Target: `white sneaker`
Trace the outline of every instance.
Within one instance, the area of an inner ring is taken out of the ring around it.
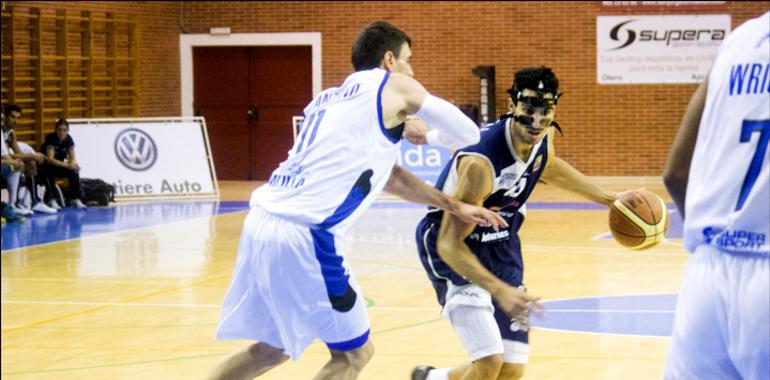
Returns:
[[[32,211],[48,214],[53,214],[57,213],[57,210],[47,206],[41,201],[37,203],[32,207]]]
[[[85,209],[86,207],[82,202],[80,199],[75,199],[70,202],[71,206],[71,207],[79,209]]]
[[[47,202],[47,206],[51,208],[56,210],[60,210],[61,208],[58,203],[55,199],[52,199]]]
[[[12,206],[13,211],[18,215],[25,216],[29,216],[33,214],[33,213],[31,210],[16,206]]]

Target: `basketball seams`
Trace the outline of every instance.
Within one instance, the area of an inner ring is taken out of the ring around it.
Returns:
[[[640,228],[645,236],[653,235],[656,233],[654,225],[650,225],[630,209],[622,202],[620,200],[616,200],[613,204],[613,206],[636,225]]]
[[[617,241],[628,248],[634,250],[640,250],[653,247],[665,239],[665,234],[668,228],[669,218],[666,205],[662,198],[651,192],[642,190],[627,194],[614,201],[610,208],[610,229]],[[652,206],[657,204],[660,208],[656,209]],[[658,201],[652,201],[653,196]],[[656,211],[662,215],[655,215]],[[639,197],[645,201],[640,201]]]
[[[649,223],[650,225],[655,226],[660,222],[655,220],[657,219],[656,218],[655,211],[650,203],[644,193],[640,193],[640,198],[643,200],[647,207],[650,212],[650,215],[652,219],[652,223]]]

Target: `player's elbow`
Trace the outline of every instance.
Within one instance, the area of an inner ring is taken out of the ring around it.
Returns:
[[[685,187],[688,179],[687,173],[681,170],[676,170],[668,166],[665,170],[663,174],[663,181],[665,186],[670,193],[677,190]]]
[[[457,254],[460,250],[460,244],[465,244],[462,242],[460,242],[453,238],[443,238],[439,237],[437,244],[437,252],[439,256],[444,261],[452,267],[455,265],[452,265],[456,262]]]
[[[680,208],[684,204],[684,200],[686,193],[688,178],[688,173],[670,171],[666,170],[663,177],[664,184],[668,192]],[[681,209],[679,213],[683,212]]]

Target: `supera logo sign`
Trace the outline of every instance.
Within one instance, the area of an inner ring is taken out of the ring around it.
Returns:
[[[620,45],[608,50],[611,51],[623,49],[635,43],[664,42],[667,47],[673,42],[690,41],[694,42],[699,41],[722,41],[726,35],[726,30],[722,29],[670,29],[666,28],[660,29],[644,29],[640,30],[636,29],[631,25],[637,19],[631,19],[616,24],[610,31],[610,38],[614,41],[620,42]]]

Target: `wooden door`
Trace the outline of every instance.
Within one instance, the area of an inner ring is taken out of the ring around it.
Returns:
[[[257,126],[252,142],[255,160],[251,170],[252,179],[267,180],[272,172],[286,157],[293,144],[291,117],[302,114],[302,110],[312,99],[312,59],[310,46],[283,46],[279,47],[252,47],[252,71],[255,82],[253,86],[255,103],[257,107]]]
[[[291,116],[301,114],[303,107],[312,99],[312,67],[311,48],[306,46],[254,47],[197,47],[193,49],[194,70],[194,111],[196,116],[202,116],[206,118],[213,156],[218,178],[225,180],[266,180],[275,167],[284,159],[293,142],[291,123]]]

